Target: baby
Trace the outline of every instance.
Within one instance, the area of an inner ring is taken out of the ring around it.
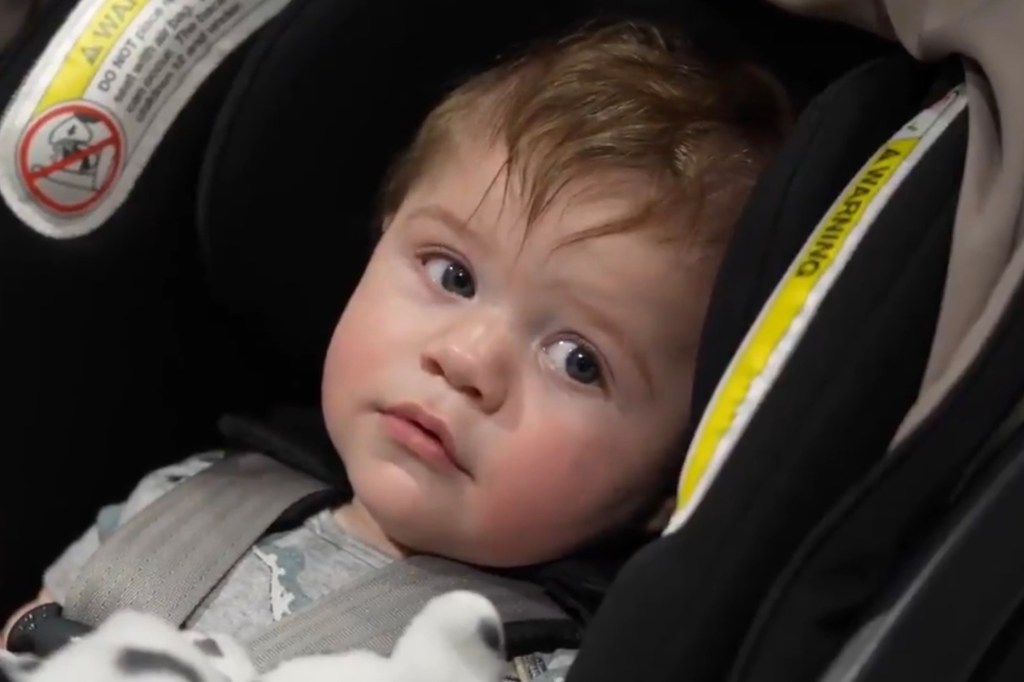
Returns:
[[[660,529],[685,447],[696,352],[712,284],[736,219],[761,169],[780,141],[790,117],[782,90],[767,74],[747,64],[706,62],[653,25],[622,23],[585,30],[533,50],[466,82],[434,108],[384,184],[380,239],[332,337],[323,371],[322,406],[325,423],[356,493],[350,503],[312,516],[298,528],[266,537],[247,554],[189,624],[241,636],[274,622],[394,559],[425,552],[484,567],[519,567],[565,557],[632,529]],[[200,455],[148,475],[124,504],[102,510],[97,521],[46,573],[40,601],[61,601],[80,566],[114,528],[175,484],[207,466],[217,455]],[[554,675],[571,661],[571,652],[539,653],[536,665]]]

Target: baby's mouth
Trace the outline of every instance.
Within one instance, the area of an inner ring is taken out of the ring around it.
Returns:
[[[405,403],[381,411],[389,435],[406,449],[436,467],[448,470],[457,470],[468,474],[455,457],[455,451],[450,433],[444,421],[428,412],[419,406],[411,403]]]
[[[434,440],[440,447],[445,448],[444,444],[440,437],[435,433],[429,429],[419,424],[412,420],[411,424],[417,428],[419,428],[425,436]],[[447,449],[446,448],[446,455],[451,453],[447,453]]]

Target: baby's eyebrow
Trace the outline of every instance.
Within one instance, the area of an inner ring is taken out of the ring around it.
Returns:
[[[410,212],[407,219],[425,219],[440,223],[469,241],[473,242],[476,247],[486,247],[485,240],[478,233],[470,228],[467,222],[445,207],[439,204],[429,204],[418,207]]]
[[[580,296],[568,282],[561,282],[558,287],[563,296],[573,304],[583,309],[586,315],[592,319],[598,326],[616,341],[618,345],[624,349],[638,369],[645,383],[649,393],[653,393],[653,377],[644,355],[638,351],[620,325],[616,324],[614,319],[606,314],[605,310],[601,306],[594,303],[587,297]]]

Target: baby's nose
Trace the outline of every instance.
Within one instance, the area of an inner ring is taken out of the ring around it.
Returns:
[[[455,325],[431,344],[424,354],[423,363],[427,371],[443,377],[451,387],[468,397],[488,413],[495,411],[502,405],[506,397],[511,362],[512,342],[507,325],[492,316],[474,316]]]

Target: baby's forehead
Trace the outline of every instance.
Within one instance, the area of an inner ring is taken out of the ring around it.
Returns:
[[[552,251],[562,244],[580,242],[590,235],[638,233],[681,244],[686,233],[686,207],[676,207],[676,211],[650,210],[661,199],[655,182],[635,170],[597,168],[555,178],[535,177],[541,173],[530,168],[511,168],[500,149],[482,149],[477,145],[461,145],[464,151],[437,165],[429,181],[420,186],[419,203],[435,202],[456,213],[474,232],[493,238],[512,237],[545,243]],[[536,195],[538,185],[555,189],[540,196]]]
[[[627,226],[607,234],[585,235],[575,241],[554,243],[550,240],[539,241],[537,251],[551,282],[566,289],[589,292],[596,301],[606,305],[623,304],[633,307],[645,307],[659,315],[681,313],[700,278],[697,260],[683,242],[662,239],[656,227],[631,229]]]
[[[543,274],[528,267],[522,268],[523,276],[530,278],[534,296],[542,297],[561,313],[592,312],[610,322],[639,354],[652,358],[662,358],[665,362],[688,361],[699,344],[702,319],[710,293],[710,276],[698,259],[694,259],[682,243],[657,238],[652,231],[624,230],[575,242],[551,253]]]
[[[594,230],[605,225],[601,202],[594,202],[589,209],[583,206],[547,220],[538,220],[527,232],[512,239],[502,238],[497,224],[481,220],[468,229],[480,230],[481,238],[495,245],[495,251],[514,284],[522,284],[536,295],[551,299],[552,303],[583,300],[621,318],[621,323],[676,337],[680,321],[689,321],[703,306],[707,275],[696,247],[684,239],[671,238],[672,226],[655,223],[610,225],[607,233]]]
[[[471,136],[451,146],[410,196],[407,207],[446,215],[446,219],[495,252],[520,262],[523,274],[594,290],[638,292],[635,302],[664,309],[685,304],[681,299],[694,297],[692,280],[703,278],[703,251],[687,207],[662,207],[644,211],[658,202],[657,184],[638,172],[600,168],[565,179],[538,215],[530,215],[530,169],[509,169],[506,154],[500,145],[482,144]]]

